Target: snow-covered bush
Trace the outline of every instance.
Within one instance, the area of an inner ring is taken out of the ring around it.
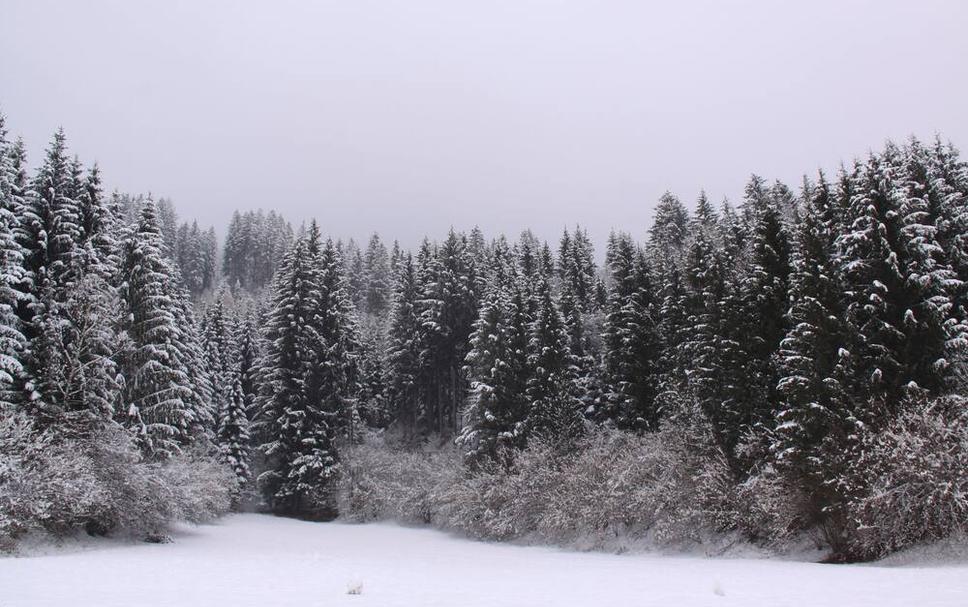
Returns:
[[[164,462],[143,461],[130,433],[113,425],[88,438],[55,440],[49,433],[35,430],[28,419],[20,414],[0,419],[0,499],[0,548],[12,548],[16,539],[26,532],[37,530],[59,536],[82,530],[95,534],[118,533],[141,537],[162,532],[174,520],[204,521],[229,511],[233,486],[232,472],[200,451],[189,451]]]
[[[463,476],[442,498],[442,523],[479,537],[499,539],[530,536],[552,543],[576,543],[602,545],[618,537],[638,537],[648,535],[659,544],[696,539],[704,526],[691,472],[672,444],[673,434],[663,433],[641,436],[610,430],[603,430],[586,436],[572,451],[560,452],[550,445],[535,443],[513,456],[510,468],[491,466],[474,475]]]
[[[852,543],[857,556],[865,558],[878,557],[919,542],[939,539],[958,533],[968,533],[968,402],[967,398],[951,396],[911,405],[880,432],[868,432],[861,439],[861,455],[846,482],[857,490],[848,505],[848,516],[852,526]]]
[[[397,450],[372,437],[346,453],[340,513],[350,521],[388,519],[427,524],[457,531],[477,538],[501,540],[530,538],[549,543],[604,547],[618,538],[644,538],[660,546],[700,541],[706,532],[735,531],[762,539],[781,536],[789,527],[790,507],[776,477],[764,474],[739,487],[732,481],[724,461],[697,454],[679,428],[671,427],[661,432],[639,436],[606,428],[589,434],[567,451],[533,440],[526,450],[506,452],[496,462],[484,463],[474,472],[460,466],[459,456],[450,449],[432,453]]]
[[[458,470],[459,456],[453,447],[434,451],[415,451],[388,447],[380,436],[365,436],[360,444],[347,445],[342,448],[343,458],[338,508],[344,519],[360,522],[386,519],[425,524],[432,522],[438,507],[437,501],[444,488],[453,483]]]

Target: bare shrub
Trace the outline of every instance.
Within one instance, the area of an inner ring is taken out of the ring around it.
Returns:
[[[0,422],[0,520],[0,547],[11,549],[18,537],[33,529],[61,536],[80,530],[99,535],[114,533],[141,537],[161,533],[175,520],[204,522],[229,511],[233,481],[231,471],[211,458],[201,446],[163,462],[144,462],[129,432],[112,424],[89,438],[56,440],[48,433],[36,431],[26,417],[18,414],[4,417]]]
[[[968,398],[952,396],[913,404],[880,432],[869,432],[861,437],[861,454],[846,482],[856,496],[847,504],[853,550],[862,558],[879,557],[913,544],[968,532]]]

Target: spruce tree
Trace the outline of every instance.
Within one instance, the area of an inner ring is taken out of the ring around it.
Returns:
[[[650,240],[650,247],[667,257],[684,246],[687,238],[689,217],[688,211],[678,198],[667,191],[662,195],[656,207],[653,225],[649,230]]]
[[[583,427],[580,409],[581,404],[575,396],[574,367],[568,344],[568,336],[558,308],[552,297],[550,286],[546,280],[541,280],[537,287],[535,298],[536,314],[530,326],[528,349],[528,362],[531,372],[527,382],[526,393],[529,405],[525,426],[528,437],[564,444],[582,433]]]
[[[775,405],[780,399],[776,389],[779,378],[776,367],[776,355],[787,329],[786,316],[788,309],[790,262],[790,247],[786,229],[779,208],[771,198],[758,203],[758,207],[753,213],[753,223],[751,228],[749,266],[741,280],[739,294],[743,314],[734,339],[740,343],[746,375],[742,391],[745,392],[735,404],[734,419],[743,433],[751,433],[749,437],[761,442],[774,425]],[[766,457],[762,443],[752,445],[757,452],[748,454],[750,458],[761,461]],[[729,259],[731,251],[724,249],[728,266],[736,267],[737,263]],[[749,466],[760,462],[748,461]]]
[[[957,317],[953,300],[961,283],[944,258],[943,251],[935,239],[935,229],[923,222],[927,217],[925,201],[912,186],[899,149],[889,146],[883,155],[872,157],[855,172],[852,197],[845,202],[850,229],[838,239],[841,272],[846,286],[847,316],[858,337],[850,348],[857,374],[853,396],[861,401],[875,399],[894,404],[919,391],[938,393],[946,389],[950,373],[949,361],[957,356],[964,341],[964,327]]]
[[[205,368],[210,382],[211,392],[210,402],[215,416],[216,426],[220,423],[220,415],[229,406],[229,402],[233,395],[233,384],[238,373],[238,363],[229,330],[229,324],[225,312],[226,293],[224,289],[218,293],[214,302],[210,305],[203,318],[203,335],[202,339]]]
[[[170,456],[191,440],[206,412],[206,404],[201,402],[193,374],[202,365],[193,349],[195,327],[186,307],[183,294],[175,281],[174,269],[164,252],[164,239],[158,224],[153,202],[149,199],[143,207],[138,225],[123,241],[122,287],[121,292],[125,310],[123,326],[130,342],[122,356],[125,381],[123,420],[136,433],[144,451],[149,455],[161,458]]]
[[[640,431],[657,429],[659,418],[657,398],[659,376],[660,334],[657,322],[659,305],[656,300],[647,259],[627,234],[614,234],[610,237],[607,263],[610,270],[611,289],[606,307],[607,312],[603,329],[605,380],[610,390],[605,397],[606,410],[597,416],[612,420],[621,427]]]
[[[277,513],[316,519],[328,519],[336,515],[334,485],[340,470],[336,440],[352,408],[351,396],[357,392],[350,385],[355,379],[352,372],[353,332],[346,315],[352,307],[344,290],[341,261],[335,246],[331,241],[322,247],[318,229],[314,221],[307,235],[298,240],[287,257],[274,286],[272,303],[267,322],[267,349],[262,365],[262,387],[259,398],[260,420],[259,424],[260,448],[266,456],[266,469],[258,479],[265,501]]]
[[[417,424],[417,415],[420,398],[421,356],[421,322],[418,315],[418,300],[420,288],[412,255],[408,254],[403,255],[398,263],[391,313],[389,333],[388,361],[389,367],[389,389],[394,409],[392,414],[396,423],[401,427],[406,435],[411,436]]]
[[[24,277],[23,265],[24,253],[18,234],[20,230],[19,216],[22,211],[22,196],[18,189],[19,167],[15,165],[15,153],[12,145],[7,141],[4,116],[0,113],[0,415],[11,413],[14,404],[20,400],[17,393],[23,374],[22,356],[26,340],[22,332],[17,310],[24,296],[22,292]]]
[[[788,331],[779,351],[781,377],[777,386],[782,398],[776,417],[773,451],[781,468],[809,498],[806,512],[810,524],[823,524],[829,515],[829,507],[837,500],[834,480],[843,472],[844,454],[849,446],[848,437],[857,433],[858,427],[848,402],[845,365],[842,355],[847,329],[844,324],[843,292],[838,273],[835,240],[840,229],[840,218],[834,201],[835,195],[821,172],[816,185],[806,192],[800,222],[796,229],[790,285],[791,306]]]
[[[686,316],[685,327],[676,358],[680,379],[688,397],[696,404],[699,411],[709,423],[716,446],[737,476],[743,474],[736,449],[747,429],[745,425],[745,361],[737,337],[743,319],[737,292],[738,288],[729,271],[729,264],[709,233],[703,230],[695,232],[685,263],[683,277],[682,309]],[[688,419],[682,420],[694,427],[701,427],[703,419]],[[688,406],[684,411],[676,411],[677,416],[693,414]]]
[[[385,313],[389,304],[390,292],[390,261],[387,251],[378,234],[374,233],[371,237],[368,245],[364,261],[364,267],[367,282],[366,286],[365,307],[366,312],[375,315],[381,315]]]
[[[458,440],[467,462],[473,466],[486,459],[493,459],[504,449],[522,447],[525,433],[525,420],[528,413],[529,403],[525,393],[527,380],[527,321],[520,291],[515,288],[513,296],[503,285],[492,284],[487,293],[470,340],[470,350],[466,358],[470,387],[469,403],[464,415],[464,425]]]
[[[230,385],[230,393],[219,416],[219,423],[216,437],[220,450],[222,461],[229,465],[234,472],[240,489],[248,482],[250,474],[249,461],[249,436],[246,400],[242,384],[241,373],[235,372]]]

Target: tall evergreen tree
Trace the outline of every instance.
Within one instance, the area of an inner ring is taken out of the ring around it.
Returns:
[[[418,310],[418,300],[420,288],[416,269],[412,257],[409,253],[402,256],[398,264],[390,321],[388,358],[390,381],[389,391],[395,408],[393,416],[397,424],[402,427],[405,433],[412,434],[416,426],[420,394],[419,380],[421,375],[421,323]]]
[[[276,282],[267,327],[267,348],[261,373],[263,380],[259,401],[261,449],[267,457],[266,471],[260,475],[259,482],[264,497],[275,512],[310,518],[330,518],[336,514],[334,484],[341,470],[335,441],[352,407],[352,396],[354,337],[348,314],[351,304],[345,291],[342,264],[335,245],[330,241],[323,247],[314,221],[306,236],[298,240],[287,258]]]
[[[149,199],[142,209],[139,224],[123,241],[122,294],[125,310],[123,325],[130,342],[122,356],[125,381],[124,391],[125,423],[136,432],[145,452],[150,455],[163,458],[171,455],[193,439],[193,435],[208,413],[208,404],[203,401],[192,373],[202,365],[193,349],[195,327],[188,322],[183,294],[175,281],[174,269],[164,252],[164,241],[157,219],[153,202]]]
[[[231,467],[236,477],[240,489],[248,482],[250,474],[249,459],[249,425],[246,408],[246,397],[243,391],[241,373],[235,372],[231,383],[230,394],[220,415],[218,429],[216,437],[222,460]]]
[[[790,289],[790,327],[779,351],[781,376],[778,386],[782,399],[776,418],[773,450],[781,467],[808,496],[807,515],[810,524],[824,524],[830,514],[829,506],[836,501],[836,488],[832,480],[840,477],[849,445],[848,438],[858,432],[857,422],[847,400],[845,361],[842,356],[847,330],[844,325],[843,292],[838,273],[835,242],[840,226],[840,219],[830,187],[821,172],[818,183],[806,194],[800,222],[796,229]]]
[[[24,256],[22,241],[18,239],[23,202],[22,193],[17,186],[22,187],[21,169],[13,147],[6,138],[5,117],[0,113],[0,416],[11,411],[14,404],[20,400],[17,394],[23,375],[22,355],[26,340],[21,330],[21,322],[16,312],[24,296],[21,290],[24,282],[23,260]]]
[[[458,440],[468,462],[474,465],[485,459],[495,458],[502,449],[521,447],[525,436],[525,421],[529,407],[526,391],[528,375],[528,328],[524,302],[518,288],[512,294],[503,286],[495,284],[489,288],[470,339],[471,348],[466,358],[470,387],[469,403],[464,416],[464,425]]]
[[[581,403],[575,398],[574,367],[568,344],[568,336],[558,308],[552,297],[550,286],[545,279],[538,284],[536,295],[536,314],[530,326],[528,350],[528,362],[531,372],[527,382],[526,393],[529,403],[525,425],[527,436],[558,442],[566,442],[582,433]]]
[[[603,329],[605,375],[609,391],[605,398],[606,410],[603,417],[613,420],[621,427],[638,430],[655,430],[658,426],[659,415],[657,397],[659,376],[660,336],[657,320],[659,307],[652,284],[648,263],[643,253],[639,251],[628,234],[613,234],[610,239],[607,262],[612,286],[606,308],[607,312]]]
[[[382,315],[388,309],[391,287],[390,282],[391,277],[390,262],[387,251],[378,234],[374,233],[370,238],[364,260],[364,268],[366,279],[365,309],[369,314]]]

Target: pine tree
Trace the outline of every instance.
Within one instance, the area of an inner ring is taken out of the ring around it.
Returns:
[[[388,372],[386,352],[387,338],[379,324],[372,330],[364,332],[361,338],[360,351],[358,357],[360,391],[358,399],[358,407],[361,421],[369,428],[386,428],[390,421],[391,416],[388,383]]]
[[[528,331],[524,302],[519,289],[515,289],[513,295],[502,285],[493,284],[488,291],[470,340],[471,348],[466,358],[470,387],[469,403],[464,415],[464,424],[457,442],[464,452],[466,461],[473,466],[486,459],[493,459],[504,449],[522,447],[525,434],[525,421],[529,407],[526,391],[528,372]]]
[[[890,145],[882,156],[871,156],[867,163],[855,172],[853,194],[846,204],[850,230],[839,238],[840,269],[846,285],[847,317],[859,337],[851,348],[857,374],[853,396],[861,401],[874,398],[898,404],[904,396],[922,390],[937,394],[946,388],[950,372],[949,363],[964,342],[964,328],[955,315],[953,298],[961,284],[936,241],[934,228],[923,221],[927,217],[925,201],[913,187],[899,150]]]
[[[248,482],[250,474],[249,461],[249,440],[248,421],[246,409],[246,397],[242,388],[241,374],[237,372],[233,374],[229,397],[225,402],[225,406],[219,416],[219,424],[217,434],[217,441],[223,461],[230,466],[235,474],[240,489]]]
[[[259,313],[247,308],[243,313],[237,315],[232,327],[232,339],[236,346],[239,378],[246,405],[246,409],[251,415],[255,413],[253,405],[258,391],[257,387],[258,363],[261,354],[257,328]]]
[[[779,350],[781,377],[777,387],[783,398],[776,419],[773,450],[781,467],[810,498],[807,515],[811,524],[822,524],[829,515],[828,507],[837,500],[833,479],[838,478],[845,463],[843,455],[849,449],[848,437],[857,432],[857,424],[848,402],[842,346],[845,342],[847,329],[844,325],[843,292],[838,273],[835,240],[840,229],[840,219],[830,187],[821,173],[817,183],[806,195],[801,221],[796,230],[790,289],[790,328]]]
[[[686,316],[685,326],[676,360],[681,384],[711,427],[713,441],[738,477],[742,471],[737,456],[737,448],[746,429],[743,424],[744,415],[745,377],[744,358],[737,337],[742,320],[736,284],[729,271],[729,263],[706,231],[698,230],[694,236],[684,265],[681,307]],[[704,420],[684,419],[686,423],[699,427]],[[690,415],[692,410],[676,411],[677,416]]]
[[[690,220],[690,233],[700,229],[710,231],[715,229],[719,224],[719,217],[706,195],[705,191],[701,191],[697,201],[696,210],[693,216]]]
[[[367,291],[367,281],[365,262],[362,254],[358,246],[354,240],[350,239],[344,251],[341,252],[341,257],[345,262],[345,270],[347,277],[347,287],[350,298],[356,308],[360,310],[365,310]]]
[[[583,430],[579,401],[575,398],[574,369],[568,346],[568,337],[559,311],[552,297],[550,286],[546,280],[542,280],[537,287],[535,307],[537,312],[530,326],[528,349],[528,363],[532,373],[527,382],[526,393],[529,403],[525,426],[528,438],[538,438],[558,443],[565,443],[581,434]]]
[[[390,321],[388,358],[389,370],[389,391],[395,408],[393,416],[397,424],[402,427],[406,435],[411,436],[416,426],[420,395],[420,389],[418,382],[421,376],[421,334],[422,324],[418,315],[418,300],[420,288],[412,256],[407,252],[398,263]]]
[[[307,236],[298,240],[287,257],[276,281],[267,326],[267,349],[262,365],[262,389],[259,396],[261,449],[266,455],[266,469],[258,479],[265,500],[276,513],[326,520],[336,515],[333,486],[341,468],[335,442],[352,404],[346,401],[357,391],[350,388],[351,376],[352,329],[346,316],[351,305],[344,290],[340,259],[336,247],[331,241],[322,247],[317,226],[313,221]]]
[[[780,399],[776,389],[779,378],[775,358],[787,329],[786,319],[789,297],[790,247],[786,229],[778,207],[772,199],[760,202],[753,214],[750,241],[750,265],[741,280],[739,296],[743,313],[735,339],[739,342],[743,357],[746,377],[743,386],[744,395],[735,404],[734,421],[743,433],[750,433],[749,439],[763,440],[774,424],[775,405]],[[748,454],[750,458],[763,460],[762,444],[750,445],[760,452]],[[727,265],[734,267],[738,264],[727,259]],[[727,256],[732,252],[724,249]]]
[[[573,238],[566,229],[559,244],[558,273],[562,285],[566,285],[572,296],[579,312],[586,312],[594,308],[595,284],[595,276],[596,272],[593,246],[586,232],[577,226]]]
[[[122,357],[125,381],[124,400],[126,410],[123,414],[125,423],[135,431],[145,452],[152,456],[162,458],[172,455],[192,439],[192,433],[205,414],[191,371],[201,363],[189,349],[194,329],[187,321],[182,293],[174,281],[174,269],[164,253],[164,240],[158,225],[153,202],[149,199],[142,209],[140,221],[135,229],[123,242],[122,297],[126,309],[124,327],[130,342]]]
[[[649,232],[650,238],[650,247],[665,257],[669,257],[674,252],[682,249],[685,244],[688,233],[689,214],[685,207],[678,198],[667,191],[660,199],[656,207],[653,225]]]
[[[351,434],[356,430],[350,425],[357,423],[358,415],[356,397],[359,392],[359,357],[362,347],[354,309],[347,290],[347,282],[339,252],[334,242],[328,239],[319,254],[320,283],[320,309],[318,334],[323,346],[317,365],[322,374],[319,379],[320,401],[330,417],[335,428],[341,431],[348,430]]]
[[[230,337],[228,323],[225,313],[226,292],[222,289],[204,315],[202,344],[205,366],[211,386],[210,402],[216,417],[216,425],[221,423],[220,415],[229,406],[229,402],[233,395],[233,384],[238,373],[238,362]]]
[[[478,279],[474,274],[474,266],[467,249],[466,238],[451,230],[447,238],[437,250],[431,249],[428,242],[422,247],[419,258],[418,280],[420,285],[418,312],[421,324],[420,339],[423,376],[418,382],[424,397],[421,401],[422,407],[418,414],[418,422],[426,433],[447,436],[459,430],[458,413],[466,393],[466,383],[462,362],[467,352],[467,342],[477,315]]]
[[[19,216],[22,211],[23,199],[18,187],[19,166],[15,165],[15,151],[6,139],[5,118],[0,113],[0,415],[9,414],[15,403],[20,400],[17,394],[23,375],[22,357],[26,339],[21,331],[21,322],[16,313],[22,299],[24,250],[17,236],[20,230]]]
[[[611,289],[606,307],[607,312],[603,329],[605,380],[610,390],[605,397],[605,411],[600,412],[596,417],[612,420],[621,427],[640,431],[657,429],[659,418],[657,398],[659,376],[660,336],[657,320],[659,307],[656,301],[648,263],[628,234],[614,234],[610,237],[607,263],[610,270]]]
[[[164,198],[160,198],[156,204],[156,210],[158,218],[159,227],[163,236],[167,251],[171,252],[175,251],[177,239],[178,219],[174,204],[170,199]]]
[[[64,131],[58,130],[47,151],[45,161],[32,181],[23,206],[22,233],[28,295],[22,301],[19,310],[29,345],[25,353],[26,373],[29,379],[25,386],[28,402],[36,414],[49,420],[64,412],[65,403],[55,402],[49,392],[56,389],[65,363],[60,351],[65,337],[66,302],[79,284],[80,251],[78,244],[81,239],[78,202],[74,197],[79,193],[79,165],[68,158]]]
[[[390,263],[387,251],[378,234],[374,233],[371,237],[368,245],[364,261],[364,271],[367,280],[365,302],[365,309],[369,314],[380,315],[385,313],[389,304],[390,292]]]

